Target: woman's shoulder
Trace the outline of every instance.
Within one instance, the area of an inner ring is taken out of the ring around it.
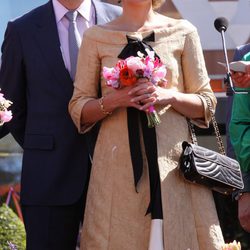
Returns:
[[[119,31],[110,29],[108,26],[102,25],[94,25],[86,30],[84,34],[84,38],[90,40],[101,43],[120,44],[126,42],[126,32]]]
[[[96,36],[99,28],[98,29],[98,25],[94,25],[90,27],[84,32],[84,37],[93,38]]]
[[[174,30],[172,31],[176,31],[188,34],[189,33],[196,31],[196,27],[189,21],[185,19],[180,19],[168,17],[167,16],[165,17],[166,23],[168,28]]]

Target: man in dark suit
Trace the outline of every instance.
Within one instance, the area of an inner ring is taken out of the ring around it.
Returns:
[[[13,113],[13,118],[11,122],[4,124],[1,130],[1,137],[10,132],[23,149],[23,158],[21,182],[21,202],[27,236],[27,250],[75,250],[79,226],[83,215],[85,199],[90,168],[89,156],[91,152],[85,135],[79,135],[68,113],[68,104],[73,92],[73,80],[70,76],[71,62],[68,42],[69,30],[69,21],[65,15],[68,10],[77,10],[77,25],[81,36],[85,29],[94,24],[102,24],[119,15],[121,11],[119,7],[93,0],[51,0],[46,4],[37,8],[8,24],[2,48],[2,63],[0,71],[0,87],[6,98],[13,102],[11,109]]]

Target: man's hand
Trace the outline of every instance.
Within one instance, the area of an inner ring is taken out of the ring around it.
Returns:
[[[238,201],[238,215],[239,221],[242,227],[245,231],[250,232],[250,193],[243,193],[239,200]]]
[[[243,88],[249,88],[250,86],[250,65],[246,66],[246,72],[238,72],[232,71],[231,73],[232,79],[234,83],[235,88],[236,87]]]

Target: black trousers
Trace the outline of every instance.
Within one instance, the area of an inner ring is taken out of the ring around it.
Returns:
[[[62,206],[22,206],[25,227],[27,236],[26,237],[27,243],[26,250],[75,250],[76,246],[79,229],[81,223],[83,218],[86,196],[86,191],[83,196],[75,203],[70,205]]]

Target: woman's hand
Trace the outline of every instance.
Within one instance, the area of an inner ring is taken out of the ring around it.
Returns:
[[[139,109],[141,108],[141,105],[137,102],[131,101],[131,99],[136,98],[135,94],[129,94],[129,93],[133,87],[134,86],[130,86],[128,87],[124,87],[120,89],[115,90],[105,96],[101,98],[101,102],[100,103],[100,98],[98,99],[94,99],[87,102],[84,106],[82,110],[81,119],[81,123],[82,125],[87,124],[91,124],[102,119],[108,115],[110,115],[117,109],[122,107],[126,108],[127,107],[133,107]]]
[[[107,111],[113,112],[116,108],[123,107],[132,107],[136,108],[140,110],[147,111],[151,105],[160,105],[165,106],[170,105],[178,112],[187,117],[192,118],[204,118],[204,112],[203,105],[201,100],[197,94],[189,94],[183,93],[170,89],[165,88],[160,86],[157,86],[150,82],[145,78],[141,78],[135,85],[128,87],[124,87],[113,92],[105,97],[104,102],[104,106]]]
[[[201,100],[197,94],[191,94],[183,93],[170,89],[165,88],[160,85],[156,86],[144,78],[145,79],[139,79],[136,85],[132,87],[128,94],[131,95],[131,102],[141,104],[138,109],[142,110],[147,111],[151,105],[160,105],[164,106],[171,105],[173,109],[185,116],[191,118],[197,118],[202,119],[204,116],[204,110],[203,105]]]
[[[155,85],[150,82],[145,78],[141,78],[143,79],[139,79],[137,84],[129,91],[129,94],[134,97],[132,97],[131,101],[135,103],[141,104],[140,109],[141,110],[146,110],[152,105],[157,104],[166,105],[171,104],[174,98],[174,92],[171,90],[158,86]]]
[[[139,109],[140,109],[141,106],[139,102],[133,101],[131,100],[137,96],[134,94],[130,94],[131,90],[133,87],[134,86],[130,86],[128,87],[123,87],[114,91],[105,97],[107,100],[108,106],[111,106],[111,109],[114,109],[122,107],[133,107]],[[108,99],[111,100],[109,103]],[[110,103],[111,101],[112,103]],[[113,103],[113,107],[112,106]]]
[[[250,232],[250,197],[250,193],[243,193],[243,194],[240,198],[238,202],[238,217],[241,225],[245,231]]]

